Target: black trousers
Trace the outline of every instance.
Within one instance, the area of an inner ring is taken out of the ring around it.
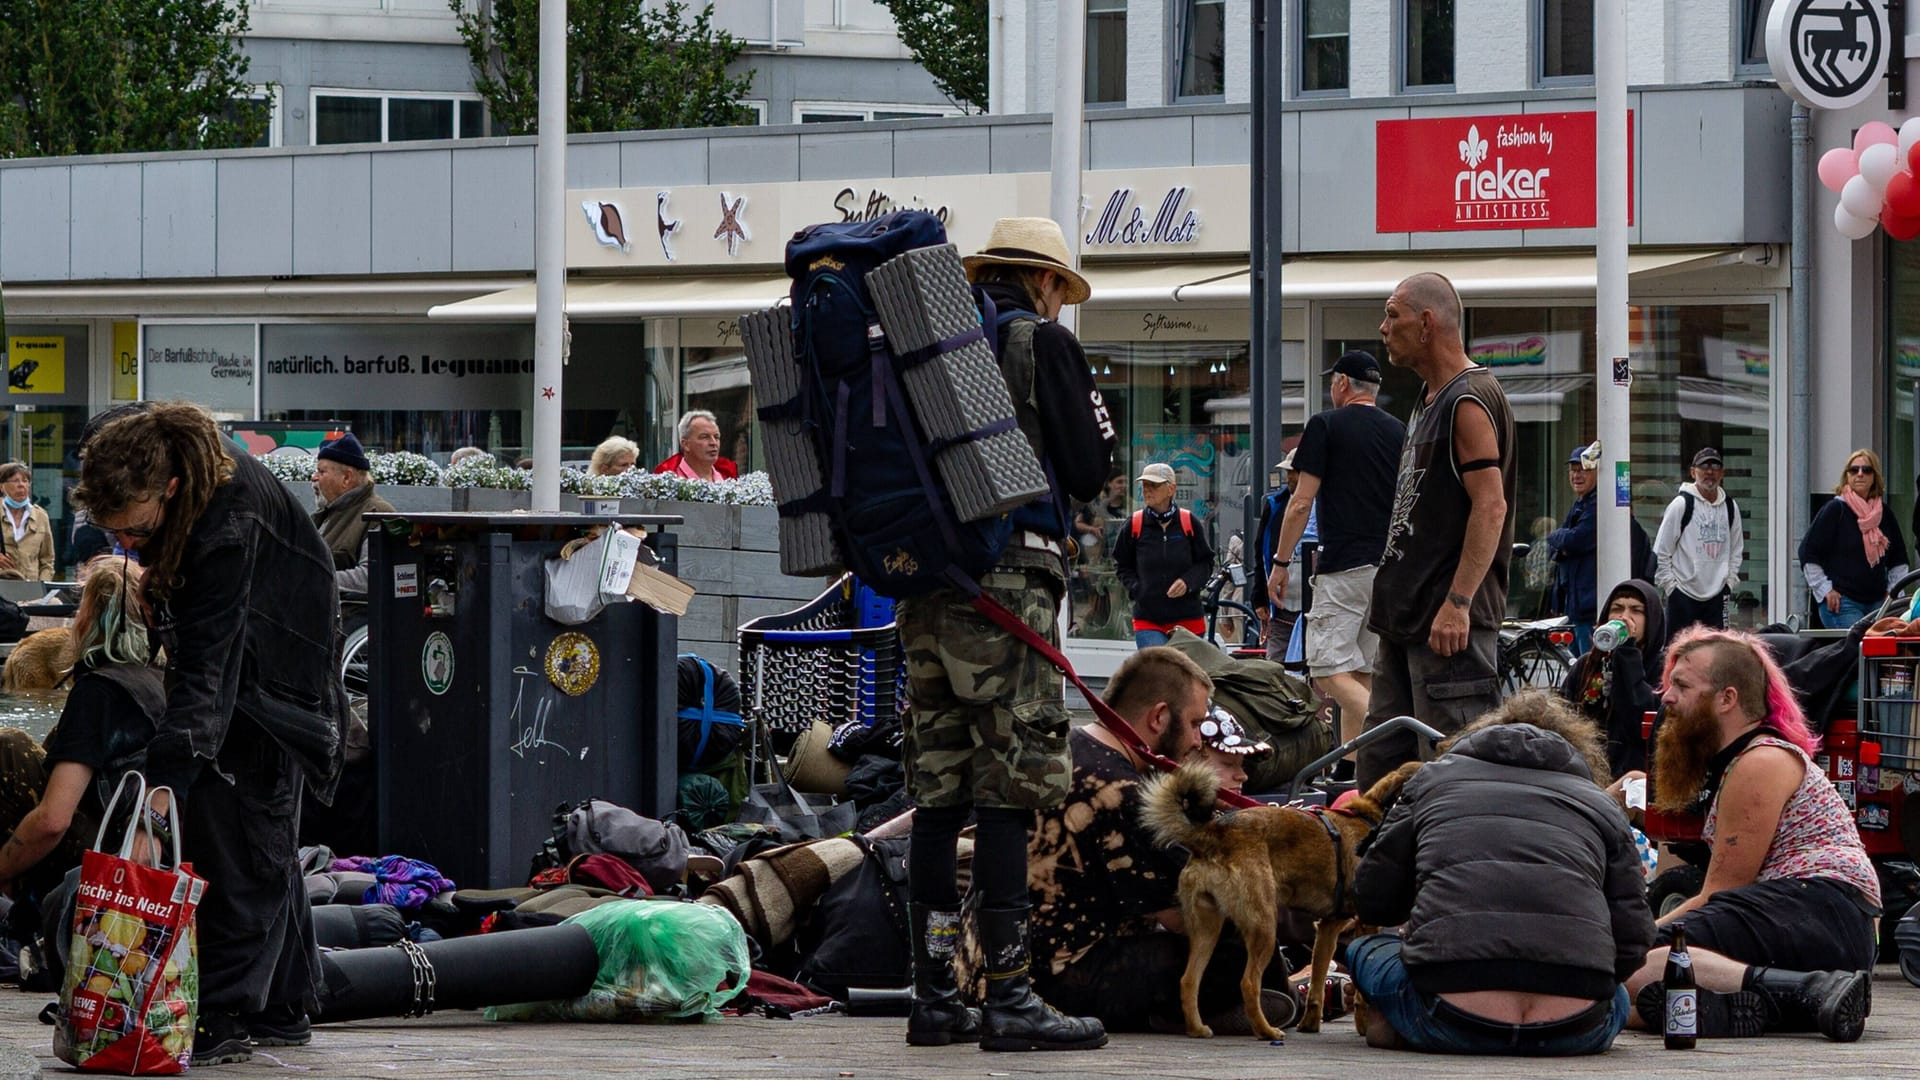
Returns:
[[[202,1013],[255,1013],[271,1006],[292,1006],[306,1012],[313,1009],[319,960],[298,857],[297,839],[304,778],[293,757],[251,719],[237,714],[216,761],[203,769],[186,798],[184,855],[209,885],[198,913]]]
[[[1669,639],[1681,629],[1697,624],[1716,629],[1726,629],[1727,590],[1723,590],[1719,595],[1707,600],[1697,600],[1676,587],[1668,596],[1666,617]]]

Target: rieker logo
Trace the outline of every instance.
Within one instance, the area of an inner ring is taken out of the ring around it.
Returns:
[[[1474,124],[1458,144],[1460,160],[1467,167],[1456,174],[1454,181],[1455,221],[1493,225],[1542,221],[1551,216],[1545,185],[1552,169],[1507,168],[1505,157],[1496,154],[1490,167],[1480,168],[1489,156],[1489,144]],[[1538,131],[1501,127],[1495,134],[1500,147],[1545,145],[1546,152],[1551,153],[1551,138],[1542,140]]]

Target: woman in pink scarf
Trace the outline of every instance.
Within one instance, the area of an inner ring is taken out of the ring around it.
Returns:
[[[1822,507],[1809,527],[1798,552],[1823,627],[1846,628],[1876,612],[1887,596],[1889,585],[1908,572],[1908,551],[1895,515],[1885,513],[1885,479],[1880,459],[1874,451],[1862,448],[1853,452],[1835,489],[1836,497]]]

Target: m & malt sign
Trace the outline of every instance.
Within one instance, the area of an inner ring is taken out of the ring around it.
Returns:
[[[1592,111],[1471,116],[1381,121],[1376,124],[1376,229],[1377,233],[1595,227],[1596,118]],[[1628,117],[1628,221],[1632,224],[1632,113]]]

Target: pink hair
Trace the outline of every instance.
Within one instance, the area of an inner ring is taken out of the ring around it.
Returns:
[[[1778,731],[1789,741],[1810,755],[1818,752],[1819,744],[1807,725],[1804,712],[1783,672],[1769,650],[1757,636],[1745,632],[1712,629],[1702,625],[1695,625],[1680,632],[1668,646],[1661,679],[1662,688],[1669,683],[1674,666],[1682,654],[1705,645],[1719,644],[1745,647],[1755,656],[1764,670],[1767,689],[1765,723]]]

